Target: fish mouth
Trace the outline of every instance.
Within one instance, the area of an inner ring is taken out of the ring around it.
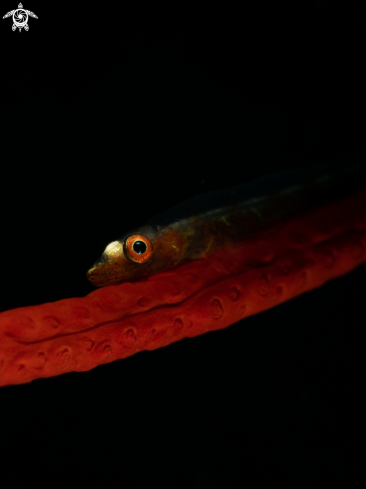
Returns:
[[[86,278],[95,286],[101,286],[123,282],[121,266],[123,266],[122,251],[122,244],[118,241],[114,241],[108,245],[102,255],[86,273]]]
[[[86,272],[86,277],[94,287],[101,287],[111,285],[117,285],[126,282],[133,282],[145,279],[151,274],[141,268],[138,272],[135,267],[136,263],[131,263],[129,268],[121,267],[121,263],[112,262],[110,261],[97,265],[98,262]]]
[[[97,266],[89,269],[86,274],[86,278],[91,282],[91,284],[98,287],[106,285],[121,283],[123,280],[123,278],[120,271],[115,270],[111,267],[107,266]]]
[[[113,260],[102,258],[94,263],[92,267],[88,270],[86,274],[86,278],[95,286],[99,286],[111,283],[115,281],[122,282],[122,275],[121,271],[120,264]]]

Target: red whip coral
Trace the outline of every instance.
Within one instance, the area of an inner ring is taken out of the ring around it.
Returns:
[[[260,312],[320,286],[331,279],[345,274],[366,261],[366,192],[364,188],[353,196],[272,228],[249,240],[226,245],[210,257],[188,263],[168,272],[157,274],[139,282],[108,286],[94,291],[83,298],[73,298],[35,306],[14,309],[0,314],[0,385],[19,384],[38,378],[53,376],[72,371],[87,371],[101,364],[128,357],[142,350],[153,350],[184,338],[227,327],[243,318]]]

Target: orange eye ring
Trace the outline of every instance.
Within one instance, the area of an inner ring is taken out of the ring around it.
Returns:
[[[139,263],[143,263],[150,259],[153,253],[153,249],[151,241],[145,236],[139,234],[135,234],[130,236],[125,239],[123,247],[125,255],[128,259],[134,262]]]

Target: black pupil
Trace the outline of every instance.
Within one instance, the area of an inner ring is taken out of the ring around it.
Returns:
[[[145,252],[147,248],[146,244],[142,241],[135,241],[133,245],[133,249],[136,253],[141,254]]]

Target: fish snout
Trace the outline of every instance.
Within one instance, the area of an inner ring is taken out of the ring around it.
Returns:
[[[102,255],[93,265],[88,271],[86,275],[87,279],[95,286],[101,286],[106,284],[110,279],[111,275],[115,275],[119,270],[121,265],[121,261],[123,253],[122,245],[118,240],[109,244],[104,251]]]

